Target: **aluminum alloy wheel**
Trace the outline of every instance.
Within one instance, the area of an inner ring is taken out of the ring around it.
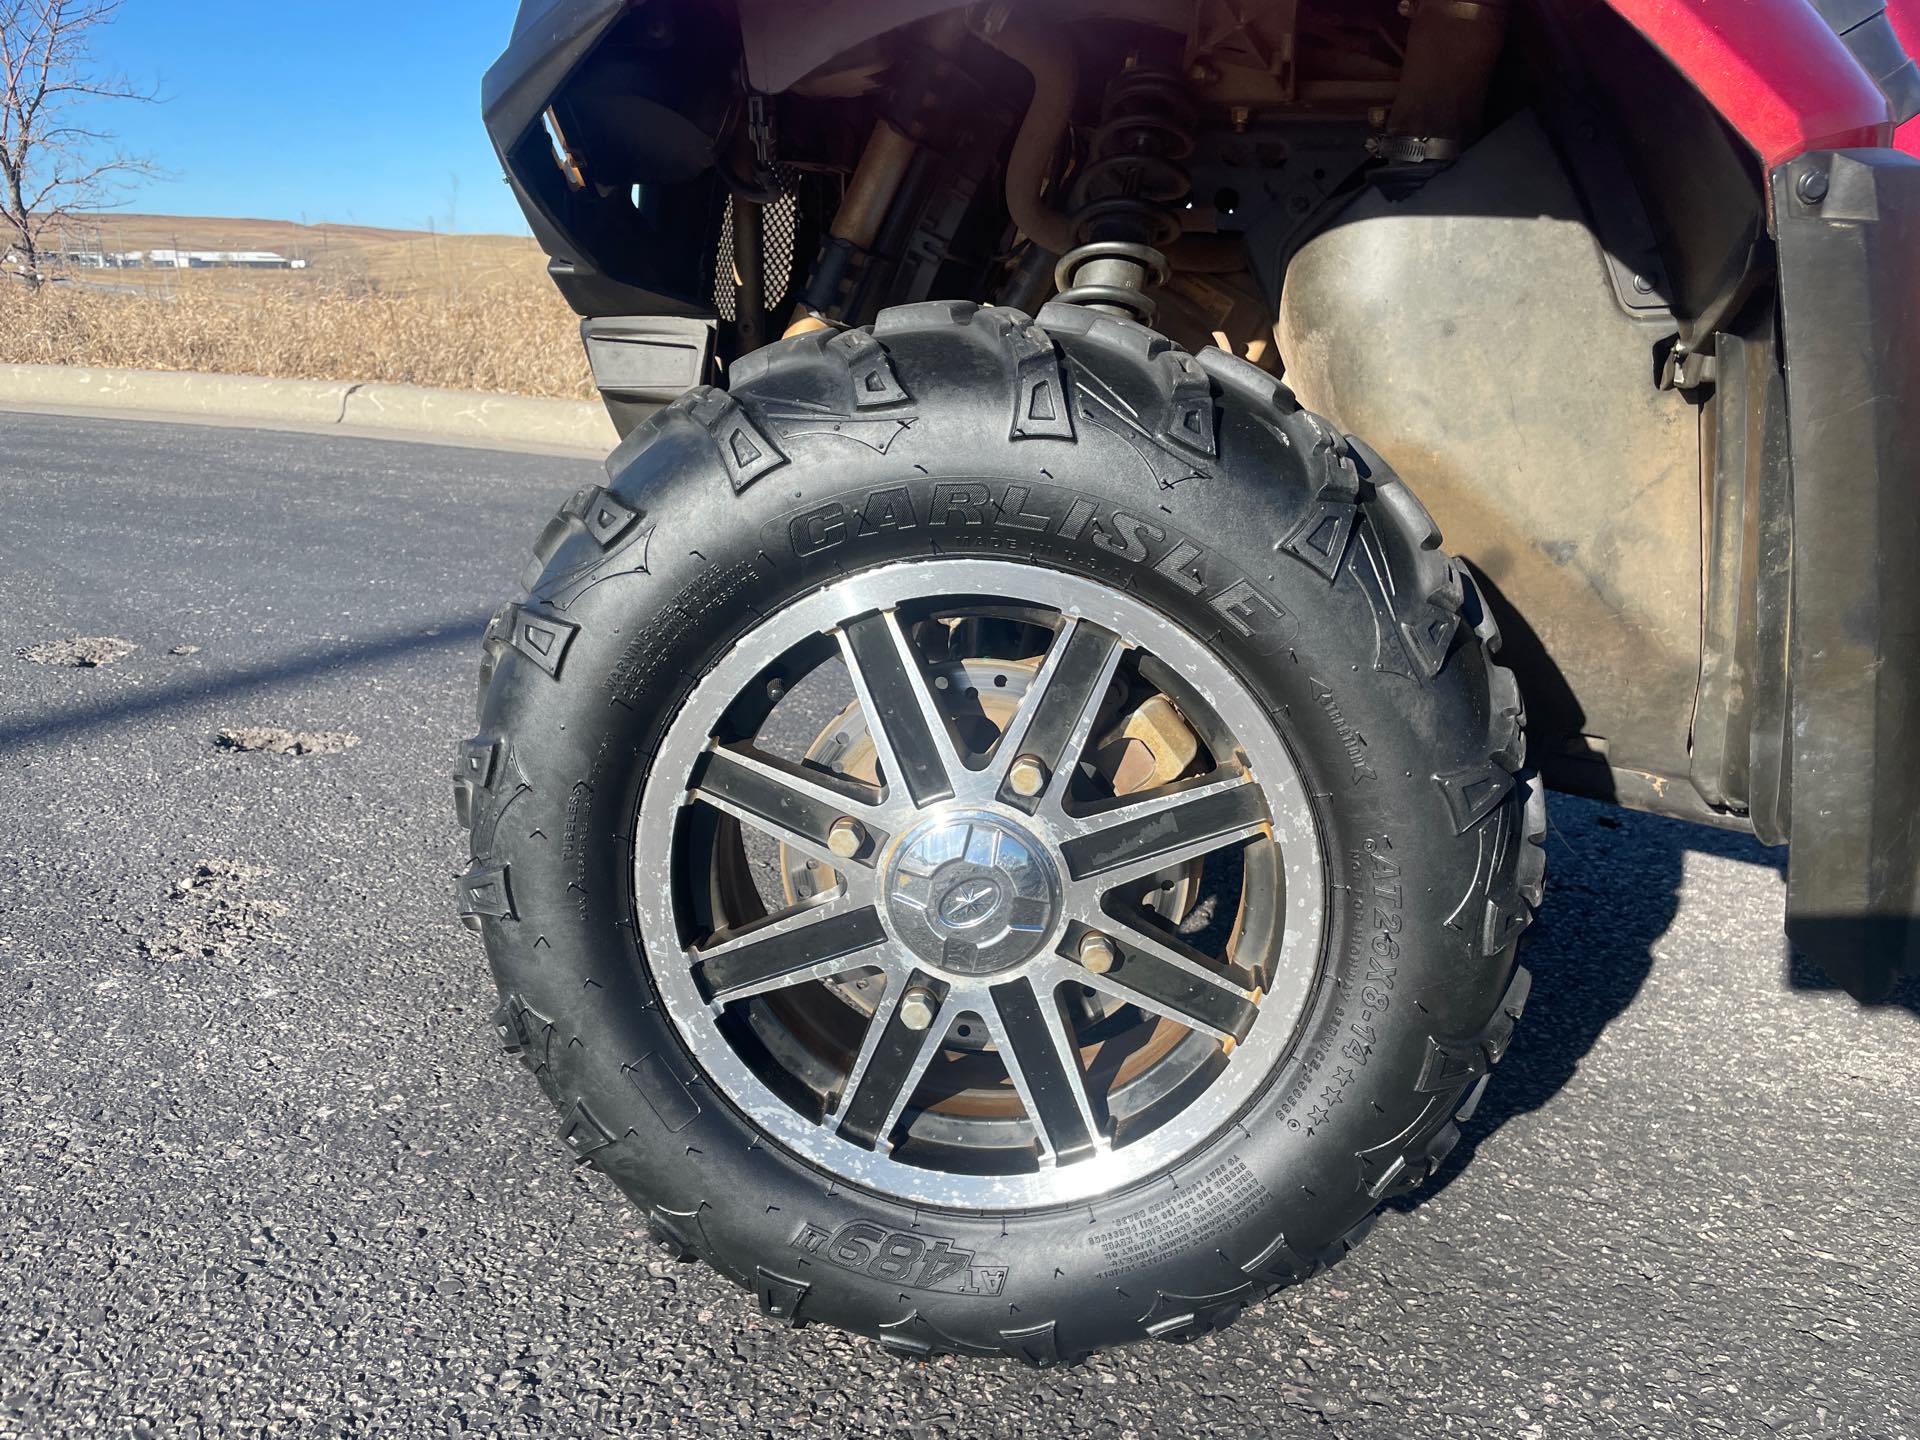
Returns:
[[[1198,1148],[1235,1116],[1286,1054],[1318,970],[1325,913],[1325,868],[1311,804],[1284,742],[1265,711],[1214,653],[1169,619],[1105,585],[1034,566],[958,558],[904,563],[867,572],[797,600],[743,635],[702,679],[671,722],[642,797],[635,835],[669,838],[635,845],[636,919],[660,1001],[716,1089],[773,1137],[840,1178],[914,1202],[995,1208],[1078,1201],[1145,1179]],[[998,607],[1050,618],[1036,669],[1002,730],[980,751],[966,741],[950,690],[936,685],[902,615],[965,615]],[[1075,794],[1091,768],[1085,757],[1123,668],[1157,675],[1208,728],[1205,771],[1101,804]],[[878,784],[777,755],[736,734],[743,703],[780,692],[788,656],[838,654],[872,740]],[[1128,898],[1166,877],[1230,851],[1244,855],[1246,893],[1258,884],[1270,920],[1260,956],[1203,957]],[[935,1061],[952,1062],[967,1034],[1004,1069],[1015,1117],[990,1122],[1029,1141],[992,1151],[991,1174],[968,1152],[918,1151],[920,1132],[965,1126],[921,1094]],[[872,999],[840,1073],[810,1086],[785,1071],[755,1036],[766,1005],[856,986]],[[820,892],[734,924],[723,885],[702,878],[717,820],[769,838],[832,878]],[[1123,1125],[1089,1077],[1087,1014],[1134,1019],[1178,1036],[1179,1074]]]

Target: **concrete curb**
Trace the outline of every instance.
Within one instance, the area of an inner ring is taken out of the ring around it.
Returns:
[[[572,401],[377,383],[267,379],[261,377],[43,365],[0,365],[0,408],[10,405],[206,419],[271,428],[303,429],[331,427],[422,440],[563,450],[605,456],[619,439],[601,403]]]

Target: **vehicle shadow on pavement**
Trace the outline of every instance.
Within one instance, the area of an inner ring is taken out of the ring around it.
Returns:
[[[143,689],[94,704],[56,707],[28,713],[0,723],[0,754],[21,745],[67,738],[85,732],[271,688],[347,669],[364,667],[434,649],[459,647],[473,653],[486,626],[486,616],[462,613],[429,623],[412,623],[381,635],[348,640],[199,678]]]
[[[1546,1106],[1574,1076],[1607,1027],[1633,1003],[1653,967],[1654,948],[1678,914],[1686,855],[1691,851],[1784,871],[1786,850],[1765,847],[1751,837],[1564,796],[1551,797],[1546,896],[1539,917],[1522,942],[1520,958],[1533,977],[1525,1013],[1476,1113],[1462,1128],[1462,1138],[1428,1183],[1389,1206],[1406,1212],[1438,1194],[1470,1163],[1477,1150],[1511,1120]]]

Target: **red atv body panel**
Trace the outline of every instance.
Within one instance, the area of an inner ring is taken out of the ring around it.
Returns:
[[[1920,56],[1920,0],[1890,0],[1887,13],[1909,56]],[[1897,133],[1896,144],[1908,153],[1920,157],[1920,117],[1916,117],[1902,126]]]
[[[1885,146],[1891,139],[1888,101],[1836,34],[1806,0],[1609,0],[1609,4],[1673,62],[1759,155],[1768,170],[1808,150]],[[1910,9],[1920,0],[1897,0]]]

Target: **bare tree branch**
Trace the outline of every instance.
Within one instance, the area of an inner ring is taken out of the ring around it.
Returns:
[[[72,108],[107,101],[154,102],[159,97],[121,74],[100,71],[91,45],[95,32],[118,16],[123,0],[0,0],[0,241],[17,271],[35,286],[44,279],[45,235],[78,212],[109,208],[123,202],[124,188],[139,178],[159,173],[150,161],[112,148],[115,136],[73,116]]]

